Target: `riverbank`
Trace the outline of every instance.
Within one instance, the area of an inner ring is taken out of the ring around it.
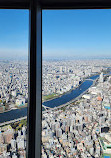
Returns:
[[[62,110],[66,110],[64,109],[74,103],[80,99],[81,99],[82,96],[86,93],[87,93],[88,89],[93,86],[95,86],[96,83],[97,85],[98,79],[100,77],[97,77],[93,82],[93,84],[87,89],[85,89],[87,90],[82,93],[77,97],[73,99],[66,103],[59,106],[57,106],[48,110],[41,112],[44,113],[49,112],[53,110],[61,109]]]
[[[52,94],[52,98],[46,100],[42,102],[44,106],[45,101],[46,102],[48,102],[55,99],[60,98],[64,95],[66,95],[72,92],[73,91],[74,91],[80,87],[85,81],[87,79],[93,78],[91,79],[93,80],[95,76],[99,76],[99,74],[94,74],[96,75],[92,75],[87,78],[84,78],[83,82],[82,80],[81,82],[78,86],[74,88],[69,90],[69,91],[62,93],[64,94],[59,94],[56,96],[54,98]]]
[[[47,107],[53,108],[64,104],[68,102],[69,102],[77,97],[85,91],[93,84],[93,80],[85,80],[79,87],[75,89],[70,92],[63,95],[62,96],[55,99],[53,99],[49,101],[43,102],[42,104]],[[97,75],[92,78],[95,79],[99,76]]]
[[[14,120],[28,116],[27,115],[27,107],[19,109],[18,109],[7,111],[9,112],[0,113],[0,123],[8,122],[9,121]]]
[[[54,108],[52,109],[57,109],[63,107],[65,105],[70,104],[70,103],[75,101],[76,100],[82,95],[84,94],[82,93],[86,93],[86,92],[91,85],[93,85],[94,82],[98,77],[97,75],[93,77],[94,81],[91,80],[87,80],[82,83],[79,87],[74,90],[73,90],[69,93],[62,95],[62,96],[52,100],[45,102],[47,104],[43,104],[47,107]],[[3,123],[8,121],[15,120],[19,118],[21,118],[27,116],[27,107],[23,108],[22,108],[9,111],[4,113],[0,113],[0,123]]]
[[[47,95],[43,96],[42,97],[42,102],[49,101],[51,99],[53,99],[59,97],[59,94],[54,93],[52,94]]]
[[[95,73],[97,74],[94,74],[84,78],[79,85],[73,88],[68,91],[61,94],[59,94],[55,93],[44,96],[42,96],[42,102],[44,102],[52,100],[62,96],[63,95],[64,95],[71,92],[72,91],[80,87],[80,86],[85,80],[90,78],[96,75],[100,75],[100,73]]]
[[[16,106],[7,110],[6,110],[2,112],[0,112],[0,115],[2,113],[6,113],[12,110],[20,109],[25,108],[27,108],[28,104],[29,103],[25,103],[25,105],[23,106],[19,106],[21,107]]]

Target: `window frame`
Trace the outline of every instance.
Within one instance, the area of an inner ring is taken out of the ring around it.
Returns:
[[[27,144],[26,157],[29,158],[40,158],[41,156],[41,132],[42,126],[41,128],[42,118],[42,10],[45,9],[107,9],[111,8],[111,1],[109,0],[0,0],[0,9],[28,9],[29,11],[29,51],[28,58],[29,56],[28,63],[28,72],[29,70],[28,79],[28,84],[29,88],[28,89],[29,97],[28,116],[27,121],[28,119],[27,128]]]

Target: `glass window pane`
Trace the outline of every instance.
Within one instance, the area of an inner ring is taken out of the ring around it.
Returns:
[[[27,122],[27,116],[28,96],[28,42],[29,12],[28,10],[5,10],[1,9],[0,12],[0,158],[26,158],[26,144]]]
[[[43,109],[42,114],[42,157],[57,158],[57,157],[64,158],[64,157],[71,158],[89,158],[93,157],[98,158],[106,157],[111,158],[111,120],[110,116],[111,106],[111,35],[111,19],[110,21],[111,13],[111,9],[106,10],[104,9],[99,10],[97,9],[95,10],[43,10],[43,18],[42,16],[43,27],[42,31],[43,35],[43,63],[42,86],[42,105]]]

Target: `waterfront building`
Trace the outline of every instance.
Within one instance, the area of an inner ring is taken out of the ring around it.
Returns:
[[[102,83],[103,83],[104,79],[103,75],[103,71],[100,75],[99,82]]]
[[[19,98],[17,99],[16,100],[16,104],[18,107],[23,106],[25,106],[25,98]]]

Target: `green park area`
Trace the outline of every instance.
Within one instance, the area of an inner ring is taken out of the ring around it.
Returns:
[[[104,153],[101,158],[111,158],[111,154],[106,154]]]
[[[20,121],[19,121],[11,124],[11,127],[16,131],[21,130],[23,126],[27,126],[27,119],[25,119]]]
[[[42,100],[43,102],[50,99],[51,99],[55,98],[59,95],[54,93],[53,94],[42,96]]]

